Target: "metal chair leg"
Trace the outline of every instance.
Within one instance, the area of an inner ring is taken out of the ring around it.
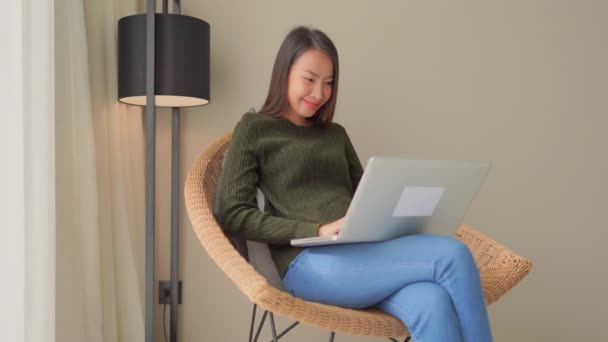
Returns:
[[[299,324],[299,321],[296,321],[287,328],[282,332],[279,335],[278,334],[276,339],[278,340],[285,335],[296,326]]]
[[[299,322],[295,322],[277,336],[275,322],[273,313],[266,310],[263,315],[260,322],[257,330],[255,336],[252,341],[254,327],[257,308],[257,304],[253,305],[251,324],[250,327],[249,342],[257,342],[260,334],[263,327],[268,314],[270,314],[271,329],[272,335],[272,342],[278,342],[278,340],[286,334],[292,329],[299,324]],[[333,342],[335,338],[335,332],[331,331],[329,338],[329,342]],[[411,336],[407,336],[403,342],[408,342],[411,340]],[[398,340],[389,337],[388,339],[393,342],[399,342]]]
[[[252,318],[250,327],[249,342],[252,342],[254,325],[255,323],[255,318],[256,314],[257,304],[254,304],[253,307]]]
[[[274,342],[278,342],[275,325],[274,317],[272,312],[270,312],[270,318],[272,334],[272,341]]]
[[[258,327],[254,340],[254,342],[257,342],[259,336],[261,332],[261,330],[263,326],[268,313],[268,311],[265,311],[263,315],[259,326]]]
[[[407,336],[404,340],[403,342],[409,342],[411,340],[411,336]],[[399,342],[399,341],[393,338],[391,338],[389,337],[388,339],[393,342]]]

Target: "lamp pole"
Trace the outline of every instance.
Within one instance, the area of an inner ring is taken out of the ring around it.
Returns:
[[[154,342],[154,307],[155,255],[154,251],[155,245],[155,152],[156,148],[155,143],[155,87],[155,15],[156,7],[155,0],[147,0],[146,27],[146,142],[146,172],[145,176],[146,186],[146,197],[145,220],[146,229],[145,262],[145,275],[146,281],[145,304],[145,342]]]
[[[178,253],[179,237],[179,174],[180,147],[179,145],[180,135],[180,107],[172,107],[172,165],[171,188],[171,273],[170,277],[171,283],[170,342],[177,342],[177,331],[179,295],[181,290],[179,287],[179,257]],[[173,0],[173,14],[180,14],[181,10],[180,5],[180,0]],[[165,11],[168,6],[164,5]],[[166,4],[167,0],[162,1]]]

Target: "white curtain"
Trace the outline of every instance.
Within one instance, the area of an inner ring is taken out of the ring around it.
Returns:
[[[22,0],[3,2],[3,19],[0,23],[0,47],[0,101],[3,105],[0,115],[2,122],[0,126],[0,154],[2,161],[0,172],[0,233],[0,268],[3,272],[0,291],[4,296],[5,305],[0,314],[1,341],[53,342],[55,323],[55,168],[53,104],[54,95],[53,52],[53,0]]]
[[[117,102],[117,22],[121,17],[137,13],[137,0],[74,0],[56,2],[56,40],[57,100],[56,109],[57,159],[57,342],[82,342],[143,341],[144,337],[144,154],[141,108],[122,105]]]

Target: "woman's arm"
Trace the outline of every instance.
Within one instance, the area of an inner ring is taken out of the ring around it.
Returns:
[[[224,230],[234,235],[239,235],[246,239],[276,244],[288,244],[291,239],[317,236],[320,224],[305,222],[272,216],[259,210],[256,201],[256,194],[259,177],[258,148],[254,121],[242,119],[235,128],[230,148],[225,158],[224,165],[219,182],[220,195],[219,202],[219,220]]]
[[[360,181],[363,174],[363,168],[361,163],[349,137],[345,129],[344,131],[345,139],[346,143],[346,147],[345,152],[348,164],[351,181],[353,188],[353,192],[356,191]]]
[[[363,168],[348,135],[343,127],[342,127],[345,139],[345,155],[347,160],[350,178],[353,189],[353,193],[358,186],[363,173]],[[319,236],[331,236],[339,233],[343,226],[345,218],[343,216],[342,218],[333,222],[320,226],[318,233]]]

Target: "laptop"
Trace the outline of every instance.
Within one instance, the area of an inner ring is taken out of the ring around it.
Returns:
[[[491,167],[491,161],[425,160],[390,157],[372,157],[368,162],[361,180],[345,216],[345,222],[339,234],[331,236],[304,238],[291,240],[291,245],[302,247],[336,244],[355,243],[390,240],[401,236],[415,234],[453,235],[469,206],[481,187]]]

